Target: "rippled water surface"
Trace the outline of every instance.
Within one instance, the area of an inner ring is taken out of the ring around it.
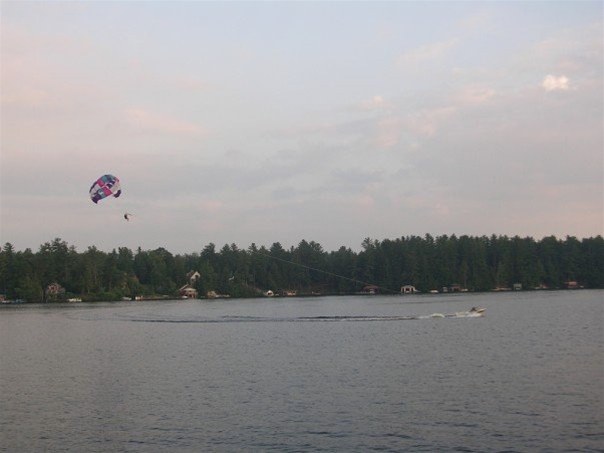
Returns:
[[[404,451],[600,451],[604,447],[603,394],[603,290],[522,293],[266,299],[248,300],[132,302],[101,304],[0,306],[0,451],[36,451]],[[477,305],[487,308],[485,317],[434,318],[431,314],[461,312]]]

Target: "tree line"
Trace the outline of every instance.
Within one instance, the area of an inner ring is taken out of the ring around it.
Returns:
[[[8,242],[0,250],[0,293],[7,299],[22,299],[31,303],[76,297],[86,301],[115,300],[137,296],[158,296],[178,297],[179,288],[189,283],[187,275],[194,270],[201,276],[192,283],[202,297],[210,291],[235,297],[253,297],[266,290],[295,292],[299,294],[350,294],[365,291],[368,286],[380,293],[398,293],[402,285],[412,285],[423,293],[453,286],[471,291],[486,291],[521,284],[523,289],[544,288],[554,289],[567,287],[569,281],[586,288],[604,288],[604,239],[600,236],[580,240],[571,236],[561,239],[551,236],[538,240],[529,237],[446,235],[436,237],[427,235],[380,240],[366,238],[359,253],[345,247],[328,252],[317,242],[303,240],[296,246],[287,249],[277,242],[268,247],[253,244],[244,250],[233,244],[224,246],[218,250],[212,242],[198,252],[174,255],[165,249],[146,250],[121,247],[105,253],[92,245],[82,252],[59,238],[43,244],[34,252],[30,249],[18,251]],[[48,297],[48,286],[57,282],[62,288],[61,294]]]

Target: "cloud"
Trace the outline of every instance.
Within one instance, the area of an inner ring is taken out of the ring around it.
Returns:
[[[360,196],[356,199],[356,202],[360,208],[365,209],[370,209],[374,207],[375,205],[375,199],[370,195],[365,194]]]
[[[460,110],[454,106],[441,106],[443,107],[428,108],[410,112],[404,115],[390,115],[380,118],[375,124],[375,135],[373,141],[376,146],[383,149],[392,148],[402,143],[405,138],[410,139],[408,144],[410,148],[416,148],[417,144],[416,139],[424,139],[434,136],[442,125],[448,121]]]
[[[424,110],[418,112],[410,116],[408,120],[408,126],[411,132],[417,135],[429,137],[433,135],[437,132],[439,125],[450,118],[456,113],[458,109],[452,106],[446,106],[442,107]]]
[[[379,120],[376,125],[376,131],[375,142],[378,147],[383,148],[391,148],[399,143],[404,126],[404,122],[403,118],[394,116],[386,117]]]
[[[457,46],[460,41],[456,38],[451,38],[451,39],[424,45],[404,53],[398,58],[398,63],[400,66],[415,65],[424,62],[438,59],[445,55],[447,51]]]
[[[383,109],[388,108],[389,104],[381,95],[375,95],[370,99],[363,101],[360,105],[360,109],[367,111],[379,110]]]
[[[555,76],[550,74],[545,77],[542,83],[542,87],[547,91],[565,91],[569,89],[569,80],[565,75],[559,76]]]
[[[469,86],[464,88],[460,92],[456,97],[456,99],[459,103],[464,104],[476,105],[485,103],[493,99],[497,94],[495,90],[490,88],[485,88]]]
[[[153,131],[179,135],[183,134],[188,135],[198,135],[203,133],[203,128],[194,123],[178,119],[171,116],[158,113],[142,108],[128,108],[123,112],[125,123],[136,129],[143,131]]]
[[[458,25],[463,29],[469,31],[483,31],[488,28],[492,26],[493,20],[492,16],[489,12],[485,11],[480,11],[478,12],[466,17],[459,21]]]

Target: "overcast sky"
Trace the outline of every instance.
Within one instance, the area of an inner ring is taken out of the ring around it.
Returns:
[[[66,2],[1,1],[1,243],[10,242],[18,249],[33,248],[59,237],[83,252],[92,245],[107,251],[122,246],[147,249],[163,247],[174,253],[198,252],[207,244],[296,246],[302,239],[318,241],[327,252],[345,246],[358,250],[364,238],[383,239],[410,235],[443,234],[592,237],[603,232],[603,5],[601,1],[535,2],[159,2],[130,1]],[[87,192],[95,179],[108,172],[121,179],[123,196],[93,204]],[[123,219],[124,211],[134,215],[129,223]]]

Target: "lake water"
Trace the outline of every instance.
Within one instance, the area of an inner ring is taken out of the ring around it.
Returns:
[[[0,306],[0,450],[10,452],[59,451],[95,452],[118,451],[282,451],[286,452],[451,451],[485,452],[506,451],[604,451],[603,323],[604,291],[575,291],[432,295],[149,302]],[[431,314],[464,311],[477,304],[487,308],[485,318],[422,318]]]

